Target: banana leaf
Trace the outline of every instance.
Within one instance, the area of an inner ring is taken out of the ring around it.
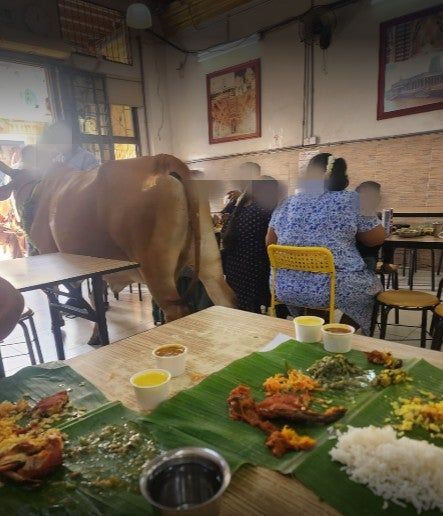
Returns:
[[[5,483],[0,489],[0,504],[3,514],[10,514],[27,516],[42,515],[106,515],[115,516],[124,514],[139,515],[149,515],[154,514],[152,507],[147,503],[138,491],[138,487],[132,492],[116,487],[95,487],[91,485],[84,485],[80,477],[71,478],[71,472],[81,473],[92,468],[99,470],[101,479],[111,476],[120,477],[123,469],[127,468],[128,455],[119,458],[114,455],[108,455],[97,449],[96,453],[86,453],[81,461],[65,457],[63,465],[40,485],[34,487],[9,483]],[[131,411],[118,402],[111,402],[74,421],[61,425],[61,429],[67,435],[70,446],[76,446],[81,438],[90,438],[92,432],[98,433],[106,425],[121,425],[126,423],[142,434],[144,439],[152,439],[144,422],[138,420],[138,414]],[[146,456],[146,461],[158,452],[152,452],[152,456]],[[133,455],[137,454],[139,450],[134,448]],[[138,478],[139,469],[136,473]]]
[[[151,431],[164,447],[169,448],[191,445],[204,445],[218,450],[228,461],[234,471],[245,463],[270,468],[287,474],[291,473],[324,500],[345,514],[375,514],[381,510],[383,501],[363,486],[351,482],[341,470],[341,465],[332,462],[328,453],[334,444],[325,427],[296,427],[297,432],[309,435],[317,440],[317,447],[311,452],[291,452],[278,459],[273,456],[265,446],[265,436],[261,431],[242,422],[231,420],[228,415],[227,398],[231,390],[239,384],[249,385],[256,400],[264,397],[262,383],[267,377],[284,371],[289,367],[305,370],[315,361],[328,354],[319,346],[290,341],[269,352],[252,354],[231,364],[222,370],[212,375],[195,387],[180,393],[162,404],[144,419],[152,424]],[[371,424],[383,426],[391,411],[390,403],[400,397],[409,397],[423,389],[440,395],[443,391],[443,371],[423,361],[409,360],[404,365],[414,381],[384,389],[372,387],[351,390],[347,392],[332,390],[320,394],[328,404],[348,406],[348,413],[339,423],[346,425],[363,426]],[[377,371],[382,368],[368,363],[365,355],[358,351],[351,351],[346,358],[363,368]],[[409,506],[405,508],[395,507],[393,514],[415,514],[415,510]],[[411,437],[427,438],[423,432],[413,431]]]
[[[352,482],[342,469],[342,465],[331,460],[329,452],[335,444],[336,440],[329,440],[312,451],[303,463],[295,469],[294,476],[313,491],[322,499],[337,509],[345,515],[354,515],[371,516],[378,513],[383,513],[383,500],[373,495],[371,491],[362,485]],[[369,402],[355,412],[349,424],[356,427],[363,427],[371,425],[382,426],[395,422],[391,415],[391,402],[401,397],[422,396],[422,391],[428,391],[441,396],[443,392],[443,371],[422,360],[409,366],[409,373],[413,379],[413,383],[393,385],[377,393]],[[414,429],[406,434],[410,438],[428,440],[438,446],[443,447],[443,439],[429,439],[429,435],[422,429]],[[391,503],[388,512],[390,516],[399,516],[417,513],[411,506],[403,508]],[[424,511],[420,514],[442,514],[437,510],[432,511]]]
[[[63,390],[69,390],[70,403],[78,409],[82,409],[88,411],[98,408],[108,401],[104,395],[92,384],[85,379],[68,366],[60,362],[52,362],[43,365],[26,367],[9,377],[0,380],[0,402],[7,400],[12,401],[25,397],[30,401],[31,405],[42,398],[56,393]]]
[[[133,493],[117,489],[102,490],[84,485],[80,482],[69,478],[71,472],[91,467],[95,460],[99,464],[101,476],[120,476],[126,465],[112,459],[101,453],[99,457],[93,455],[82,463],[65,458],[63,466],[59,468],[39,486],[19,485],[7,482],[0,486],[0,513],[19,515],[102,515],[141,514],[148,515],[153,514],[152,508],[137,491]],[[153,439],[145,422],[141,421],[138,414],[131,411],[118,402],[109,402],[99,390],[68,366],[55,362],[41,366],[25,368],[14,375],[0,381],[0,402],[6,400],[15,401],[25,396],[32,402],[65,389],[69,390],[70,402],[76,408],[86,411],[83,415],[71,420],[64,418],[57,426],[68,436],[68,440],[74,445],[82,438],[87,438],[107,425],[118,425],[129,424],[143,435],[143,439]],[[147,455],[146,460],[151,457]]]

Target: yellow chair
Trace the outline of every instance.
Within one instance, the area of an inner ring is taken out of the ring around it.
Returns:
[[[329,249],[321,247],[305,247],[285,246],[273,244],[268,247],[268,254],[271,266],[271,302],[270,315],[276,317],[276,305],[280,303],[276,298],[275,282],[277,269],[294,270],[315,273],[330,275],[330,300],[328,308],[322,307],[315,309],[329,311],[329,322],[333,322],[335,306],[335,296],[336,274],[333,255]]]

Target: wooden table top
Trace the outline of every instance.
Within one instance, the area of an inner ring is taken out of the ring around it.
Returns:
[[[178,343],[187,345],[189,353],[186,375],[172,379],[171,389],[172,394],[196,384],[206,376],[226,366],[233,361],[259,350],[279,333],[293,335],[293,322],[221,307],[213,307],[196,314],[134,336],[66,361],[74,369],[94,384],[111,400],[119,400],[132,409],[139,410],[128,379],[135,372],[155,366],[151,352],[156,346],[168,343]],[[244,467],[237,473],[222,501],[222,515],[246,515],[293,514],[338,515],[337,511],[319,500],[317,496],[294,479],[264,468]],[[420,357],[443,369],[443,353],[356,335],[353,342],[353,348],[361,350],[383,349],[391,351],[397,356],[403,358]]]
[[[427,235],[410,238],[403,237],[398,235],[391,235],[385,240],[385,244],[392,247],[405,247],[410,248],[433,249],[443,249],[443,238],[436,237]]]
[[[63,253],[53,253],[23,258],[0,261],[0,276],[7,280],[18,290],[24,292],[68,281],[80,280],[98,275],[112,273],[139,267],[139,264],[133,262],[116,260]]]

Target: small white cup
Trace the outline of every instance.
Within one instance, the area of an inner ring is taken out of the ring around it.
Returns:
[[[176,377],[181,375],[185,372],[186,362],[188,351],[187,347],[180,344],[166,344],[158,347],[154,349],[152,353],[156,361],[157,367],[169,371],[172,377]],[[168,356],[162,356],[158,354],[159,351],[169,347],[176,347],[182,349],[182,353],[176,355]]]
[[[294,318],[295,332],[296,340],[300,342],[310,343],[321,342],[321,327],[326,322],[322,318],[315,316],[301,316]]]
[[[169,386],[171,375],[168,370],[160,369],[147,369],[134,374],[130,379],[130,383],[132,384],[138,403],[142,410],[152,410],[161,402],[168,398],[169,394]],[[141,376],[151,372],[165,373],[165,380],[161,384],[150,386],[143,386],[137,385],[136,380]]]
[[[333,323],[324,325],[321,329],[323,337],[323,346],[326,351],[334,353],[345,353],[351,351],[353,336],[355,332],[355,328],[346,324]],[[345,333],[339,333],[330,331],[332,328],[343,329],[348,331]]]

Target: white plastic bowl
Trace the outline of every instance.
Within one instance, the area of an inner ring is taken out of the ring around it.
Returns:
[[[162,369],[147,369],[134,374],[130,379],[130,382],[133,387],[139,405],[142,410],[150,410],[155,408],[161,402],[168,398],[169,394],[169,386],[171,378],[171,375],[169,371]],[[136,384],[136,379],[141,376],[150,372],[157,372],[165,374],[165,380],[161,384],[150,386],[141,386]]]
[[[298,342],[313,343],[321,341],[321,327],[326,322],[322,318],[315,316],[300,316],[295,318],[294,317],[295,333],[295,337]]]
[[[181,375],[185,372],[186,362],[188,351],[187,347],[180,344],[167,344],[158,347],[154,349],[152,353],[154,358],[155,358],[157,367],[169,371],[172,377],[176,377]],[[170,356],[161,356],[157,354],[160,350],[167,348],[172,346],[180,348],[183,350],[181,354]]]
[[[346,324],[334,323],[324,325],[321,329],[323,340],[323,345],[325,350],[329,352],[336,353],[345,353],[350,351],[352,347],[353,336],[355,332],[355,328]],[[349,330],[347,333],[337,333],[329,331],[332,328],[341,328]]]

